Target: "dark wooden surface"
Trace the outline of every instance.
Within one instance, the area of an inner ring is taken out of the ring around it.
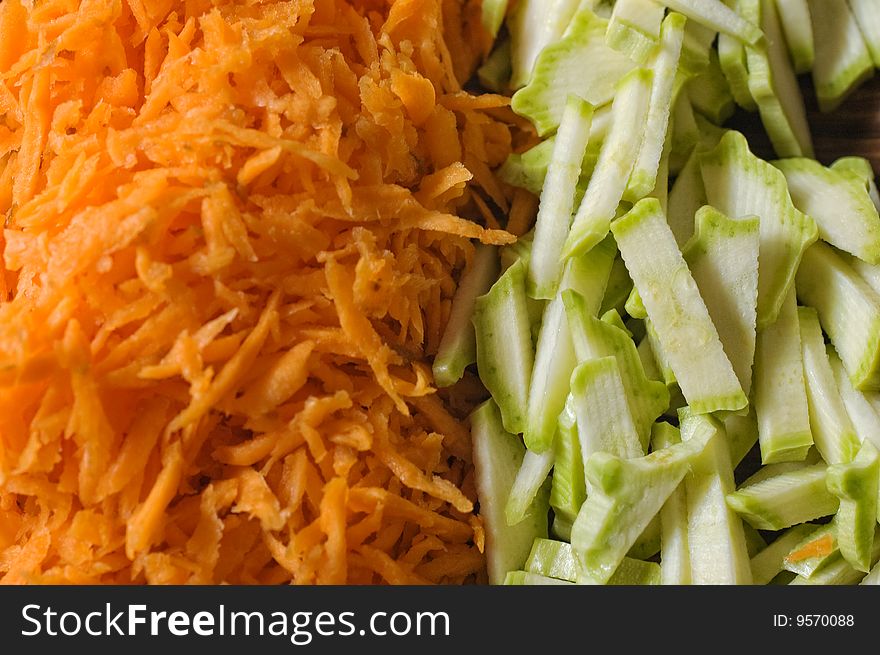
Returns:
[[[813,138],[816,158],[825,165],[842,156],[864,156],[872,162],[875,174],[880,173],[880,73],[875,73],[873,77],[862,84],[833,112],[823,113],[819,111],[811,80],[808,75],[801,76],[800,81]],[[750,113],[739,110],[725,125],[745,132],[754,152],[765,158],[772,158],[776,156],[762,127],[757,113]]]

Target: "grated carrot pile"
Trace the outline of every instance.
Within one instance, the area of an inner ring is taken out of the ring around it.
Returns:
[[[444,0],[41,0],[3,0],[0,4],[0,213],[5,216],[0,263],[0,581],[7,583],[457,583],[483,580],[482,531],[475,512],[469,436],[460,413],[433,389],[429,361],[441,337],[458,275],[472,254],[472,239],[501,245],[514,239],[494,221],[514,197],[491,174],[512,149],[506,98],[464,92],[461,85],[482,55],[478,1]]]

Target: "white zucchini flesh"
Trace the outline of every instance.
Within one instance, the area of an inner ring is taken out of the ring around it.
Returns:
[[[525,454],[525,449],[519,437],[505,431],[497,405],[492,400],[488,400],[471,413],[470,421],[473,444],[475,482],[480,502],[480,512],[485,530],[488,577],[490,584],[502,584],[508,571],[522,569],[535,538],[547,537],[549,503],[546,494],[540,494],[533,502],[525,518],[514,526],[508,526],[505,514],[507,499]]]
[[[814,159],[794,157],[771,162],[785,174],[790,195],[795,206],[816,221],[820,237],[826,242],[871,264],[880,264],[880,216],[863,181],[849,174],[826,167]]]
[[[572,545],[578,561],[578,584],[604,584],[611,578],[629,550],[653,519],[704,450],[715,432],[703,429],[696,432],[692,439],[635,459],[621,459],[605,452],[595,453],[589,460],[585,471],[589,492],[572,529]]]
[[[797,74],[807,73],[812,69],[815,59],[815,50],[814,39],[809,7],[807,0],[775,0],[785,40],[794,69]]]
[[[747,43],[754,44],[761,39],[762,33],[759,26],[749,21],[719,0],[659,0],[665,5],[671,9],[682,13],[692,20],[716,31],[727,33]]]
[[[688,541],[687,499],[683,482],[672,492],[660,510],[661,540],[661,583],[665,585],[691,585],[691,566]],[[654,450],[660,450],[681,442],[680,430],[666,422],[657,422],[652,433],[652,446]]]
[[[762,121],[776,153],[780,157],[803,156],[812,157],[814,152],[810,130],[802,94],[784,41],[774,0],[740,0],[744,15],[759,20],[767,38],[761,44],[746,47],[750,91],[757,104]]]
[[[507,22],[511,36],[511,60],[512,70],[511,85],[516,90],[528,83],[536,60],[545,47],[557,41],[565,32],[579,4],[579,0],[519,0],[512,9]]]
[[[880,67],[880,7],[875,0],[848,0],[849,6],[855,18],[871,56],[875,67]]]
[[[698,585],[719,584],[752,584],[751,569],[742,520],[727,504],[726,498],[735,488],[734,475],[723,427],[716,421],[703,416],[683,413],[681,437],[686,443],[698,431],[702,429],[701,423],[712,425],[715,433],[701,455],[695,461],[692,469],[684,479],[688,521],[688,541],[692,583]]]
[[[647,69],[636,69],[622,79],[612,104],[612,123],[610,131],[602,145],[597,164],[573,221],[564,249],[564,256],[570,257],[587,251],[606,237],[621,200],[644,137],[653,80],[653,72]]]
[[[697,211],[695,234],[682,251],[700,292],[745,395],[750,391],[755,348],[758,286],[758,262],[760,238],[758,217],[747,217],[733,220],[708,205]]]
[[[757,335],[754,376],[753,399],[757,419],[760,448],[763,464],[803,460],[813,443],[804,371],[800,330],[795,293],[793,288],[789,293],[776,321]]]
[[[531,120],[540,136],[551,135],[559,126],[569,94],[577,95],[596,107],[607,104],[615,95],[617,82],[636,65],[625,55],[606,45],[605,37],[608,21],[595,15],[589,8],[581,8],[575,14],[565,35],[548,43],[536,59],[531,77],[527,84],[514,93],[511,99],[511,108],[518,114]],[[583,61],[591,61],[591,66],[584,66]]]
[[[566,292],[563,297],[578,362],[612,356],[616,358],[625,390],[628,407],[643,449],[647,448],[652,424],[659,417],[669,404],[669,394],[665,384],[649,379],[643,366],[638,350],[629,334],[611,321],[596,319],[584,306],[584,300],[578,293]]]
[[[586,360],[576,368],[571,379],[572,407],[577,418],[578,434],[584,463],[596,452],[607,452],[623,458],[633,458],[644,454],[629,407],[617,360],[614,356]]]
[[[747,399],[723,347],[705,304],[656,199],[649,198],[638,202],[627,215],[617,220],[612,227],[619,249],[661,342],[664,354],[671,366],[688,404],[698,413],[741,409],[747,405]]]
[[[822,112],[830,112],[837,108],[856,87],[873,74],[874,64],[857,22],[845,0],[809,0],[809,4],[816,50],[812,74],[819,107]]]
[[[618,0],[614,5],[605,36],[607,44],[617,50],[624,53],[634,62],[642,64],[649,58],[660,39],[661,24],[663,20],[665,11],[664,7],[653,0]]]
[[[827,354],[837,386],[846,410],[855,430],[857,436],[860,441],[869,440],[880,450],[880,416],[874,406],[866,395],[853,387],[845,368],[833,347],[829,343],[826,347]]]
[[[452,302],[449,318],[432,365],[432,371],[436,384],[441,387],[451,386],[461,378],[467,366],[476,362],[476,337],[471,319],[474,309],[476,298],[488,292],[499,273],[499,259],[497,248],[479,243],[475,249],[474,257],[462,276]]]
[[[552,299],[558,287],[562,269],[561,252],[570,228],[576,189],[589,138],[593,112],[592,106],[578,96],[570,96],[566,104],[541,194],[528,273],[528,288],[530,296],[541,299]]]
[[[538,337],[528,392],[527,414],[524,432],[525,443],[532,450],[543,452],[550,448],[557,425],[557,421],[569,391],[570,376],[577,362],[562,295],[566,290],[573,289],[584,299],[585,311],[594,315],[600,307],[616,252],[616,247],[612,239],[607,239],[582,256],[568,260],[557,295],[545,308]]]
[[[756,216],[760,219],[759,288],[757,325],[759,331],[774,322],[799,270],[804,251],[819,238],[815,220],[795,209],[788,192],[785,177],[777,168],[753,155],[743,134],[729,129],[714,149],[701,155],[701,171],[708,203],[731,218]]]
[[[674,96],[674,89],[684,34],[685,18],[679,14],[673,13],[663,20],[660,38],[660,46],[651,63],[653,74],[652,86],[643,139],[623,196],[624,200],[634,202],[649,194],[656,186],[661,157],[667,138],[667,133]]]
[[[823,329],[830,339],[842,361],[854,386],[861,391],[880,390],[880,296],[830,246],[818,241],[805,252],[802,264],[797,273],[797,297],[803,304],[816,309]]]
[[[748,87],[748,72],[745,45],[740,39],[725,33],[719,33],[717,44],[719,63],[724,74],[728,81],[732,95],[739,106],[748,111],[757,111],[757,105]],[[736,11],[740,0],[725,0],[725,4]]]

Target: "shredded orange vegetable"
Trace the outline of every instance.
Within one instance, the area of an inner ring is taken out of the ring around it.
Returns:
[[[834,537],[826,534],[818,539],[809,542],[799,549],[791,552],[785,557],[790,561],[797,562],[816,557],[824,557],[832,553],[835,549]]]
[[[462,88],[489,45],[480,25],[480,0],[161,0],[4,0],[0,5],[0,211],[5,217],[0,260],[0,580],[4,583],[458,583],[483,580],[483,531],[477,516],[468,432],[462,418],[477,385],[466,378],[459,399],[437,396],[428,366],[447,320],[457,278],[473,251],[472,239],[499,245],[515,240],[493,216],[511,210],[518,235],[524,231],[535,204],[498,183],[492,172],[513,148],[506,98],[471,95]]]

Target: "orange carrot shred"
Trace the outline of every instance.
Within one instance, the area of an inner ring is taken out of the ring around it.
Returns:
[[[785,559],[796,562],[816,557],[823,557],[829,555],[835,548],[833,536],[827,534],[817,539],[809,542],[799,549],[788,554]]]
[[[477,0],[279,0],[187,0],[3,0],[0,4],[0,342],[0,583],[104,584],[461,583],[483,580],[483,541],[465,419],[474,399],[436,394],[430,370],[458,281],[478,242],[500,246],[514,242],[533,218],[534,206],[497,179],[494,172],[512,150],[517,121],[506,98],[463,91],[488,49]],[[510,233],[494,220],[511,208]]]

